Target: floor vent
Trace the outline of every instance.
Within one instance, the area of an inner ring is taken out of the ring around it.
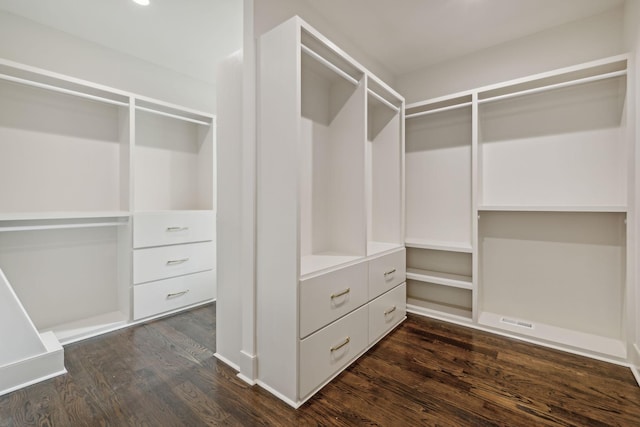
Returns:
[[[513,319],[502,317],[500,322],[515,326],[523,327],[529,329],[534,329],[534,324],[531,323]]]

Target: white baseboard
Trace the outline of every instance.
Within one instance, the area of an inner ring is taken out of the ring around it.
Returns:
[[[217,359],[224,363],[232,368],[237,371],[240,371],[240,367],[236,364],[230,361],[230,360],[219,353],[215,351],[214,355]]]
[[[240,373],[239,377],[248,383],[252,385],[256,384],[257,376],[257,356],[253,354],[250,354],[243,350],[241,350],[240,353],[239,365],[240,369],[239,368]]]

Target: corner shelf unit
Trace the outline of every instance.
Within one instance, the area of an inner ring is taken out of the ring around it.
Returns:
[[[5,60],[0,60],[0,193],[0,267],[38,333],[50,333],[61,343],[65,344],[131,324],[134,298],[132,294],[134,213],[142,211],[182,212],[189,209],[206,212],[213,228],[215,203],[215,121],[211,115],[74,78]],[[212,278],[207,300],[215,296],[215,282]]]
[[[628,195],[633,193],[627,157],[631,143],[626,129],[627,55],[621,55],[409,105],[406,110],[407,227],[406,231],[408,311],[473,325],[613,361],[626,360],[624,313],[628,265],[636,261],[628,259],[627,243],[633,240],[627,232]]]

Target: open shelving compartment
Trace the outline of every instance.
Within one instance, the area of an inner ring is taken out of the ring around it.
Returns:
[[[461,321],[471,321],[473,312],[472,254],[468,253],[416,248],[407,248],[407,306],[409,310],[415,313]]]
[[[366,86],[363,71],[356,68],[303,29],[301,49],[301,88],[299,152],[298,156],[300,180],[299,197],[300,241],[300,277],[361,259],[366,255],[365,155],[364,151]]]
[[[472,94],[460,94],[427,102],[409,105],[406,110],[406,200],[407,218],[405,245],[407,249],[407,307],[409,311],[450,320],[468,322],[472,320],[474,295],[472,272],[473,247],[472,238]]]
[[[626,283],[627,144],[626,131],[626,56],[620,56],[482,90],[478,96],[478,213],[478,322],[483,325],[604,357],[625,360],[626,352],[623,312]]]
[[[208,114],[138,97],[135,101],[135,170],[133,203],[135,212],[145,212],[183,210],[214,210],[215,169],[215,118]]]
[[[479,224],[479,250],[480,324],[610,357],[624,359],[626,355],[623,323],[625,284],[626,238],[625,214],[616,212],[482,212]]]
[[[128,281],[124,280],[129,268],[128,261],[119,256],[119,248],[127,244],[128,229],[130,148],[129,127],[129,95],[108,88],[6,61],[0,61],[0,142],[3,154],[0,158],[0,193],[4,194],[0,213],[0,266],[38,331],[53,331],[60,342],[66,343],[125,324],[129,317]]]
[[[367,208],[367,256],[403,247],[402,217],[403,213],[402,175],[403,171],[403,134],[403,99],[381,82],[369,77],[367,81],[367,135],[365,153]]]
[[[626,212],[627,165],[625,105],[626,99],[626,57],[612,60],[521,83],[479,92],[479,210],[544,210]]]

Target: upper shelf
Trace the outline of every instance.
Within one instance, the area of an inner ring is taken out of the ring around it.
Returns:
[[[406,109],[405,118],[408,119],[415,118],[458,109],[471,106],[472,104],[472,94],[464,94],[462,95],[455,95],[448,97],[437,98],[432,100],[407,105]]]
[[[614,57],[540,74],[533,76],[479,89],[478,94],[478,104],[527,95],[584,84],[601,80],[625,76],[627,71],[627,58],[624,54]]]
[[[6,60],[0,60],[0,79],[17,84],[34,87],[50,91],[64,94],[99,102],[125,107],[129,106],[129,99],[130,95],[124,92],[89,82],[48,71],[43,70]]]

